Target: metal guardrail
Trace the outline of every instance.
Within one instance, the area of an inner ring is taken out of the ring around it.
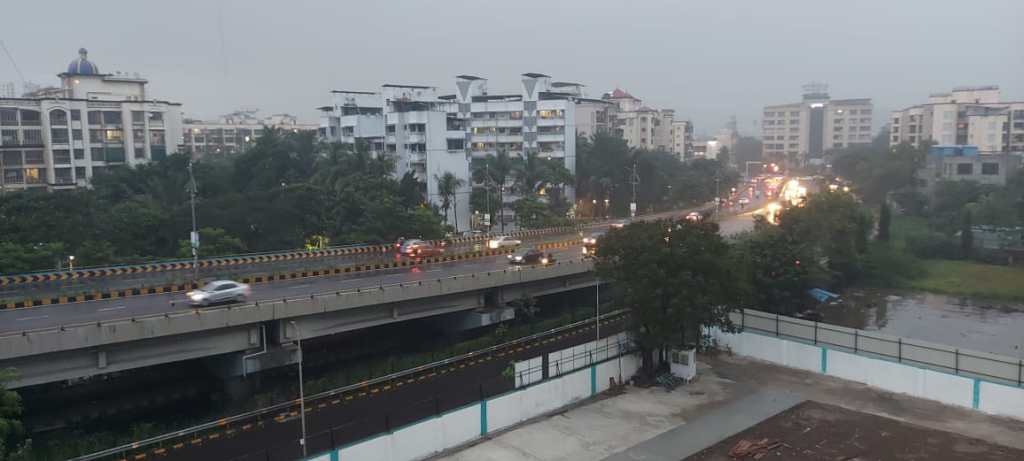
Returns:
[[[328,398],[362,388],[395,380],[452,364],[478,356],[497,351],[584,326],[594,322],[594,317],[567,325],[531,335],[476,351],[427,364],[316,394],[305,398],[306,403]],[[172,440],[234,423],[264,416],[277,414],[284,410],[300,404],[299,399],[294,399],[263,408],[228,417],[158,436],[71,459],[68,461],[92,461]],[[626,314],[627,310],[616,310],[599,315],[598,319],[602,320]]]
[[[859,355],[887,359],[972,378],[978,378],[1021,387],[1024,382],[1024,359],[1015,358],[947,346],[921,341],[794,318],[752,310],[743,310],[731,313],[733,321],[743,329],[830,347]]]

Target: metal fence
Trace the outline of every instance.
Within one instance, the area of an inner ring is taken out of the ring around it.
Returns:
[[[1024,360],[1016,358],[957,348],[928,342],[794,318],[752,310],[742,310],[731,314],[733,322],[745,330],[752,331],[824,346],[861,355],[886,359],[972,378],[977,378],[1020,387],[1024,381]]]

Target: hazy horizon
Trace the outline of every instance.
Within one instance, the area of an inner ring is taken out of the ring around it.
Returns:
[[[141,2],[66,3],[58,17],[43,3],[16,3],[5,8],[11,20],[0,37],[27,81],[45,85],[57,84],[56,77],[84,46],[103,72],[138,72],[148,79],[153,96],[181,103],[187,116],[211,119],[242,107],[259,108],[263,115],[288,111],[306,122],[317,122],[316,107],[330,103],[330,89],[376,90],[384,83],[424,84],[454,92],[454,75],[471,74],[488,78],[491,92],[518,91],[520,73],[541,72],[560,80],[584,83],[591,98],[620,86],[653,107],[675,109],[678,118],[691,118],[698,134],[713,134],[734,114],[742,134],[759,135],[756,121],[764,105],[799,101],[802,84],[815,80],[827,83],[834,98],[872,98],[875,105],[875,129],[882,125],[892,109],[925,102],[929,94],[962,85],[999,84],[1004,100],[1024,100],[1024,35],[1021,31],[1024,4],[1007,0],[976,2],[969,5],[944,1],[863,1],[838,7],[804,0],[784,3],[729,1],[711,3],[579,1],[484,4],[467,0],[436,2],[395,1],[348,5],[320,2],[283,6],[280,2],[226,0],[214,3],[189,0],[153,6]],[[0,83],[22,81],[7,55],[0,56]]]

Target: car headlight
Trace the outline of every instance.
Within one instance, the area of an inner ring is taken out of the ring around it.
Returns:
[[[194,293],[194,292],[188,295],[193,301],[199,301],[205,298],[205,295],[201,293]]]
[[[522,260],[522,256],[515,256],[515,258],[513,258],[517,261],[521,261]]]
[[[542,258],[541,261],[541,263],[546,265],[547,264],[549,263],[549,259],[547,258]]]

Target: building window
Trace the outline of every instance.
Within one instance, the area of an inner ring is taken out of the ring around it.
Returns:
[[[71,164],[71,152],[67,149],[54,149],[53,152],[53,156],[54,164]]]
[[[107,146],[104,150],[104,159],[109,163],[113,162],[122,163],[125,161],[125,148],[118,146]]]
[[[145,125],[145,113],[142,111],[131,111],[132,123],[134,125]]]
[[[60,110],[53,110],[49,112],[50,120],[50,124],[53,126],[66,126],[68,121],[67,112]]]
[[[120,112],[110,111],[103,111],[103,125],[118,125],[122,124],[122,117]]]
[[[24,170],[25,184],[42,184],[44,181],[44,175],[42,169],[38,168],[27,168]]]
[[[122,142],[123,138],[123,133],[121,129],[108,129],[104,131],[104,138],[106,142],[111,143],[118,143]]]
[[[960,163],[956,165],[956,171],[957,175],[969,175],[973,174],[973,163]]]
[[[464,139],[447,139],[447,150],[464,150]]]
[[[7,169],[3,171],[4,182],[8,184],[23,184],[24,180],[23,171],[20,169]]]
[[[133,129],[132,132],[133,143],[140,146],[145,144],[145,129]]]
[[[69,142],[69,136],[67,128],[55,128],[51,130],[51,142],[59,144],[65,144]]]
[[[73,151],[74,155],[74,159],[79,160],[84,160],[84,149],[74,149]]]
[[[18,124],[17,109],[0,108],[0,126],[17,126]]]
[[[133,157],[136,159],[145,159],[145,150],[144,146],[140,145],[137,145],[133,150]]]
[[[24,145],[42,145],[43,143],[41,134],[41,130],[35,129],[26,129],[22,130],[23,142]]]
[[[21,126],[40,126],[41,122],[40,111],[28,110],[23,109],[20,111],[21,115]]]
[[[87,117],[89,125],[102,125],[102,112],[98,111],[88,111]]]
[[[0,130],[0,144],[7,145],[18,145],[19,141],[18,130]]]
[[[83,134],[81,129],[72,129],[72,139],[76,141],[81,141],[83,138]]]
[[[78,180],[82,180],[86,179],[86,168],[84,167],[75,167],[74,169],[75,175]]]
[[[8,167],[13,166],[20,166],[23,164],[21,151],[7,151],[2,153],[2,161],[3,165]]]
[[[56,184],[73,184],[72,168],[56,168],[54,171],[55,176],[54,178]]]
[[[982,163],[981,167],[981,171],[982,175],[999,175],[999,163],[993,163],[985,162],[987,163]]]
[[[162,112],[150,112],[149,115],[149,119],[151,124],[157,123],[158,124],[162,124],[164,120]]]
[[[25,164],[32,165],[45,164],[44,154],[42,150],[26,150],[25,153]]]
[[[77,109],[72,109],[71,112],[71,120],[74,121],[80,121],[81,119],[81,111]]]
[[[104,130],[100,129],[90,129],[89,132],[90,135],[88,140],[92,143],[102,143],[104,136]]]

